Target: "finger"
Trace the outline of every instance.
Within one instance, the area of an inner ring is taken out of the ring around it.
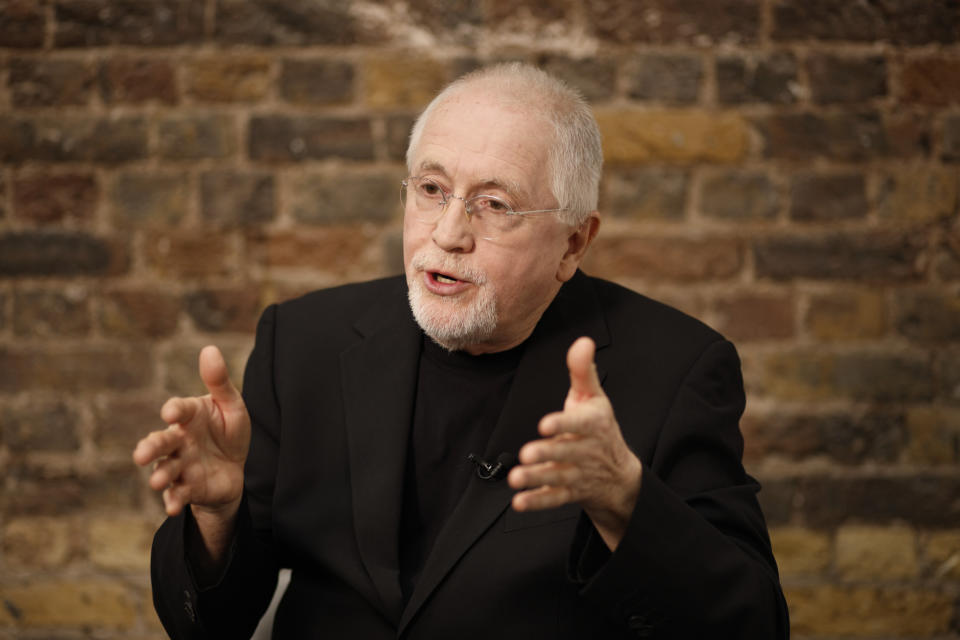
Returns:
[[[596,432],[598,425],[603,425],[604,417],[600,407],[582,402],[568,406],[564,411],[551,413],[543,417],[538,425],[538,430],[541,435],[548,438],[568,434],[590,435]]]
[[[155,490],[161,490],[176,482],[180,477],[183,467],[183,461],[179,458],[166,458],[159,461],[151,474],[149,481],[149,486]]]
[[[209,345],[202,349],[199,356],[199,370],[201,379],[215,401],[221,408],[226,410],[235,409],[242,405],[241,395],[229,378],[226,364],[222,354],[216,346]]]
[[[572,344],[567,355],[567,364],[570,375],[571,385],[571,394],[577,399],[586,399],[591,397],[604,395],[597,373],[594,362],[595,344],[589,337],[581,337]]]
[[[512,500],[512,506],[517,511],[529,511],[547,509],[562,506],[573,501],[572,493],[566,487],[551,487],[547,486],[521,492],[515,494]]]
[[[567,464],[560,464],[553,462],[546,462],[537,464],[514,467],[508,475],[508,484],[515,489],[526,489],[544,486],[575,486],[582,474],[576,466]]]
[[[166,456],[171,456],[183,445],[184,439],[182,430],[176,426],[172,426],[167,429],[153,432],[138,442],[133,453],[134,462],[140,466],[144,466]]]
[[[198,398],[185,398],[175,397],[166,401],[161,409],[160,415],[162,420],[168,424],[184,424],[189,423],[202,408],[202,401]]]
[[[564,462],[575,462],[590,457],[590,450],[596,445],[589,440],[573,434],[562,434],[557,437],[534,441],[526,444],[521,449],[518,456],[520,462],[525,465],[549,461]]]
[[[173,485],[164,490],[162,494],[165,508],[167,515],[172,516],[178,515],[189,501],[189,488],[184,485]]]

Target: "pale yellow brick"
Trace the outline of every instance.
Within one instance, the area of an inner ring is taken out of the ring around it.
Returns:
[[[196,59],[186,64],[186,71],[188,90],[191,95],[201,100],[216,102],[254,101],[264,98],[268,93],[271,81],[271,61],[267,56],[231,55]]]
[[[882,294],[876,291],[852,291],[847,290],[812,296],[804,322],[812,336],[821,340],[836,340],[867,339],[880,337],[886,329],[886,320],[885,305]]]
[[[111,517],[96,517],[89,522],[89,549],[90,559],[100,567],[111,569],[149,569],[149,564],[151,544],[155,526],[153,522],[140,516],[115,516]]]
[[[837,530],[835,570],[845,579],[856,580],[876,579],[893,580],[915,577],[918,571],[916,552],[916,536],[912,529],[902,526],[882,527],[860,526],[848,526]]]
[[[596,115],[604,141],[605,160],[612,163],[664,162],[678,164],[689,164],[697,162],[734,162],[743,159],[748,151],[748,129],[744,120],[736,114],[726,113],[719,114],[700,111],[632,110],[599,110]]]
[[[869,637],[928,637],[949,631],[954,606],[953,599],[950,595],[927,589],[847,587],[832,585],[787,588],[785,593],[789,608],[793,635]]]
[[[3,529],[3,554],[6,562],[14,566],[45,567],[55,567],[65,564],[76,551],[81,542],[72,534],[70,521],[64,518],[44,517],[27,517],[12,519]]]
[[[823,533],[798,527],[779,527],[770,530],[774,552],[781,575],[785,577],[796,576],[808,576],[822,574],[830,564],[830,537]]]
[[[960,580],[960,531],[933,532],[924,538],[923,551],[926,560],[930,563],[932,572],[937,579],[943,579]]]
[[[881,217],[921,221],[930,220],[955,215],[960,179],[960,172],[952,168],[940,168],[924,166],[899,171],[887,180],[882,190],[879,212]]]
[[[125,586],[116,583],[93,581],[59,581],[30,584],[25,586],[0,587],[0,598],[20,625],[27,627],[99,627],[129,629],[136,623],[136,604]]]
[[[424,107],[447,84],[448,74],[446,66],[441,62],[430,58],[398,56],[371,56],[364,60],[364,94],[368,106],[376,108],[415,107]]]

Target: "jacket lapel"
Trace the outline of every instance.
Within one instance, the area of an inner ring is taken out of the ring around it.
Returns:
[[[421,334],[411,315],[404,299],[385,310],[379,306],[357,323],[356,328],[366,338],[341,354],[341,366],[355,527],[361,559],[377,591],[386,617],[395,623],[399,620],[402,604],[399,576],[398,534],[402,507],[405,461],[412,418],[419,359]]]
[[[564,285],[527,342],[503,410],[484,453],[487,460],[495,460],[501,453],[508,453],[515,462],[519,450],[525,443],[538,438],[537,424],[545,414],[561,409],[569,387],[569,377],[566,365],[566,351],[576,338],[586,335],[594,339],[599,350],[608,343],[607,329],[596,295],[586,276],[580,272]],[[403,631],[439,584],[460,558],[493,523],[508,506],[514,492],[502,477],[496,482],[473,480],[438,536],[400,620],[399,633]]]

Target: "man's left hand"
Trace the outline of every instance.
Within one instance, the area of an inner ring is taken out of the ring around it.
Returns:
[[[549,414],[541,419],[537,429],[544,439],[528,442],[519,452],[520,464],[511,470],[507,479],[512,488],[521,489],[512,500],[513,508],[521,512],[557,507],[570,502],[579,502],[609,548],[615,550],[624,534],[640,491],[642,463],[625,443],[610,402],[601,387],[594,362],[595,344],[590,338],[583,337],[575,341],[568,351],[567,360],[571,383],[562,411]]]

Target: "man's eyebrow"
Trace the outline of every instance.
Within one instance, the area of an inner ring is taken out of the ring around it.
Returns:
[[[479,190],[478,193],[491,188],[498,189],[508,194],[513,201],[518,202],[525,201],[529,198],[526,193],[518,183],[493,176],[476,181],[474,188]],[[430,160],[425,160],[418,165],[418,172],[430,171],[439,173],[445,176],[449,175],[441,163]]]

